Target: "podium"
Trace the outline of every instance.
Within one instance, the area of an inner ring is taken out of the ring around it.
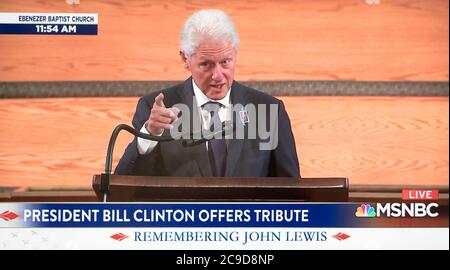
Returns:
[[[175,177],[110,175],[109,186],[108,202],[140,202],[163,201],[212,201],[216,202],[225,201],[236,201],[240,202],[263,201],[268,202],[272,201],[285,202],[348,202],[349,187],[348,178],[290,178],[268,177],[264,178],[228,177]],[[100,190],[101,175],[94,175],[93,180],[93,188],[100,202],[104,196]]]

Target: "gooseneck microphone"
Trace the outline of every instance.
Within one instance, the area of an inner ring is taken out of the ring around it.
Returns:
[[[125,124],[119,124],[113,131],[110,138],[107,151],[105,165],[105,173],[101,175],[100,190],[103,194],[103,202],[107,202],[107,196],[109,192],[109,179],[111,174],[112,168],[113,153],[116,140],[121,130],[125,130],[134,135],[141,138],[160,142],[164,142],[176,140],[182,140],[182,146],[188,147],[200,144],[213,139],[216,135],[221,134],[224,136],[228,135],[233,129],[233,124],[227,121],[222,123],[222,128],[217,131],[212,131],[204,130],[187,134],[183,134],[177,138],[170,136],[156,136],[149,134],[142,133],[130,126]],[[190,139],[178,139],[180,138],[184,138],[187,137]],[[200,139],[193,139],[198,138]]]

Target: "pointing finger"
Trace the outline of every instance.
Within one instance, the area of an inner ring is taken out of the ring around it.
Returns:
[[[155,98],[155,105],[161,107],[165,108],[164,101],[163,103],[164,95],[165,94],[161,93]]]

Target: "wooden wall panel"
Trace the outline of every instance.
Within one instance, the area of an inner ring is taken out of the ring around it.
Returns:
[[[382,1],[377,5],[369,5],[365,0],[277,1],[264,0],[258,1],[196,1],[138,0],[128,1],[106,0],[81,0],[81,5],[69,5],[63,0],[1,0],[0,12],[86,12],[99,14],[99,34],[95,36],[0,35],[0,81],[135,80],[183,80],[188,75],[183,68],[178,55],[180,29],[187,15],[201,8],[221,8],[232,16],[240,33],[241,41],[236,78],[240,80],[349,80],[372,81],[448,81],[449,57],[449,8],[447,0],[414,0]]]
[[[104,172],[105,156],[110,135],[115,126],[121,123],[130,123],[137,98],[124,99],[104,98],[91,99],[83,98],[69,98],[67,99],[34,99],[0,100],[1,105],[0,112],[0,129],[2,134],[0,138],[0,152],[1,156],[0,169],[0,186],[47,186],[59,188],[69,186],[73,188],[81,187],[88,188],[93,174]],[[132,136],[125,132],[119,136],[116,146],[115,157],[116,164]]]
[[[348,176],[351,184],[370,184],[387,185],[391,184],[448,185],[449,179],[449,116],[449,97],[282,97],[291,119],[303,177]],[[110,134],[114,127],[120,123],[130,123],[138,98],[62,98],[58,99],[4,99],[0,101],[0,187],[29,186],[40,188],[90,188],[92,175],[104,172],[104,159]],[[119,136],[115,151],[115,165],[121,156],[126,145],[132,136],[125,133]]]
[[[348,176],[351,184],[412,184],[429,185],[433,184],[448,185],[449,174],[448,169],[449,138],[448,127],[448,98],[394,97],[290,97],[284,99],[289,113],[290,113],[303,175],[309,177],[330,176]]]

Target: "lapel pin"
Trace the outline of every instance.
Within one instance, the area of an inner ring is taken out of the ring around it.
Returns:
[[[239,112],[240,120],[243,126],[246,126],[247,123],[249,123],[249,117],[248,112],[246,107],[243,107]]]

